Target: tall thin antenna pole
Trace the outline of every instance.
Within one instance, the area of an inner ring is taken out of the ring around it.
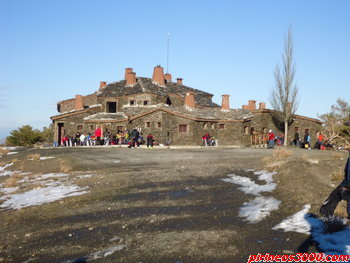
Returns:
[[[167,73],[169,73],[169,47],[170,33],[167,33]]]

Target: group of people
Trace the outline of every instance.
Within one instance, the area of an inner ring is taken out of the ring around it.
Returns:
[[[140,147],[140,145],[145,143],[141,130],[141,128],[135,128],[132,130],[120,131],[119,129],[115,134],[107,129],[102,133],[101,128],[97,128],[93,134],[89,133],[83,133],[77,132],[74,137],[65,135],[61,139],[61,145],[66,147],[79,146],[85,146],[106,145],[104,146],[113,145],[118,145],[127,144],[131,148]],[[146,138],[147,146],[149,148],[153,148],[155,140],[153,134],[149,133]]]
[[[203,136],[202,137],[202,145],[200,146],[216,146],[218,145],[217,140],[213,137],[215,136],[211,136],[209,135],[211,134],[207,133]]]
[[[284,138],[283,134],[282,136],[275,136],[274,132],[271,130],[270,129],[268,135],[268,139],[267,148],[273,149],[275,145],[276,145],[280,146],[284,144]]]
[[[305,131],[303,141],[301,141],[300,136],[298,132],[295,132],[293,141],[292,142],[293,145],[297,147],[305,148],[306,149],[310,149],[312,148],[311,143],[311,137],[308,131]],[[324,150],[325,148],[326,143],[324,135],[321,133],[320,133],[317,138],[315,145],[314,144],[314,149]]]

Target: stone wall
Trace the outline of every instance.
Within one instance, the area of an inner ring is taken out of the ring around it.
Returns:
[[[267,134],[270,129],[272,129],[276,136],[280,136],[284,134],[284,127],[278,128],[273,121],[270,112],[255,112],[252,121],[249,128],[249,133],[253,132],[255,134],[263,134],[261,133]],[[296,116],[293,122],[290,126],[288,132],[288,136],[287,140],[289,144],[294,139],[295,129],[298,128],[300,137],[302,140],[306,130],[308,128],[311,139],[312,144],[314,144],[318,135],[318,133],[321,129],[322,125],[321,124],[307,118],[300,117]],[[252,127],[254,129],[252,132]]]
[[[60,108],[59,112],[61,113],[68,112],[74,110],[75,110],[75,99],[71,99],[63,101],[57,104],[61,105],[60,106]],[[97,103],[97,96],[94,94],[89,94],[91,95],[83,96],[83,106],[86,107],[94,105],[98,104]]]

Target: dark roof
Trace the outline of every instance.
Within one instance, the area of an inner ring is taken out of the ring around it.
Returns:
[[[125,80],[109,83],[103,90],[96,92],[97,96],[102,97],[114,97],[127,96],[135,94],[144,93],[151,93],[157,95],[163,96],[167,96],[170,94],[175,94],[180,96],[185,97],[187,92],[193,92],[195,95],[195,101],[197,105],[203,106],[216,107],[220,106],[212,102],[212,98],[213,94],[209,93],[183,85],[179,85],[173,82],[168,82],[164,85],[158,85],[152,82],[151,78],[138,77],[135,85],[131,86],[127,86]]]
[[[228,111],[222,111],[221,108],[197,108],[189,109],[183,106],[174,107],[172,106],[167,107],[166,105],[162,106],[160,105],[156,108],[145,111],[145,108],[137,107],[124,107],[123,110],[125,113],[133,119],[143,116],[158,110],[162,110],[173,114],[197,120],[210,121],[242,121],[247,120],[253,117],[250,111],[241,109],[232,109]]]

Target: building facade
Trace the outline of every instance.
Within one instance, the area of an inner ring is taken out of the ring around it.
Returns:
[[[144,135],[152,133],[158,143],[163,143],[169,139],[173,145],[200,145],[202,136],[207,133],[215,137],[220,145],[255,145],[262,142],[269,129],[273,129],[276,135],[283,135],[276,126],[271,116],[272,110],[267,109],[262,101],[257,108],[255,100],[249,100],[247,105],[243,105],[241,109],[231,109],[229,103],[229,95],[222,95],[222,104],[218,105],[212,102],[212,94],[183,85],[182,78],[177,78],[176,82],[172,82],[172,76],[168,73],[164,74],[162,66],[155,66],[152,78],[137,77],[132,68],[126,68],[124,80],[108,83],[101,80],[99,90],[86,96],[78,95],[74,98],[58,102],[57,107],[59,114],[51,117],[54,129],[54,140],[60,144],[62,136],[74,136],[76,132],[93,133],[97,127],[114,132],[118,130],[131,130],[135,128],[141,128]],[[314,140],[321,129],[322,123],[317,119],[296,115],[289,129],[288,142],[293,139],[294,134],[297,129],[301,136],[307,131]]]

